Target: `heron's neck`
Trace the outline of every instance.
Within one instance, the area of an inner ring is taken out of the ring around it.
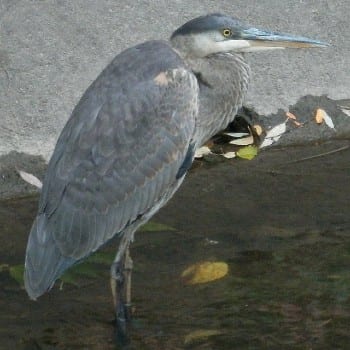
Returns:
[[[192,70],[196,75],[200,86],[200,105],[196,131],[198,135],[199,143],[204,143],[211,137],[226,127],[234,118],[239,108],[241,107],[248,88],[250,70],[248,65],[241,54],[217,54],[203,58],[189,59],[185,60]]]

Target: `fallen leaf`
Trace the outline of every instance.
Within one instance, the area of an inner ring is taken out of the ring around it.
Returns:
[[[63,290],[65,284],[70,285],[77,286],[75,287],[80,287],[80,283],[77,281],[78,277],[75,274],[71,273],[69,270],[59,278],[60,284],[60,290]]]
[[[205,238],[205,244],[212,245],[220,244],[218,243],[220,242],[216,240],[212,240],[208,238]]]
[[[252,126],[254,127],[252,128],[254,128],[257,135],[260,136],[262,134],[263,130],[261,126],[257,124]]]
[[[295,120],[293,120],[293,122],[297,127],[301,127],[305,124],[303,123],[301,123]]]
[[[36,177],[32,174],[25,172],[21,170],[18,170],[18,172],[21,178],[26,182],[40,189],[42,188],[42,182]]]
[[[230,136],[236,138],[245,137],[243,136],[247,136],[251,135],[249,133],[241,132],[240,133],[238,132],[234,133],[224,133],[225,135]]]
[[[281,135],[286,132],[286,122],[282,122],[284,123],[279,124],[267,131],[266,136],[266,138],[273,138]]]
[[[236,152],[231,151],[233,152],[228,152],[223,154],[224,157],[228,159],[231,159],[236,157]]]
[[[91,263],[87,260],[81,264],[76,265],[65,272],[59,279],[61,283],[60,289],[63,289],[63,284],[70,284],[76,286],[80,286],[82,280],[91,279],[95,279],[102,275],[97,263]]]
[[[203,146],[199,148],[195,151],[195,158],[203,158],[203,156],[207,155],[212,153],[208,146]]]
[[[290,112],[286,112],[286,115],[288,119],[297,120],[296,116],[292,113]]]
[[[6,271],[10,269],[8,268],[11,267],[7,264],[0,264],[0,272]]]
[[[319,108],[318,110],[317,108],[315,115],[315,119],[318,124],[320,124],[324,121],[325,123],[329,128],[334,129],[335,127],[332,119],[327,113],[325,110]]]
[[[89,259],[85,260],[87,261],[91,264],[92,263],[100,264],[111,265],[115,257],[115,253],[113,252],[108,252],[98,251],[100,252],[96,252],[87,258]]]
[[[335,128],[332,118],[325,112],[324,116],[324,120],[326,124],[329,128],[333,129]]]
[[[182,278],[184,278],[186,283],[191,285],[196,284],[207,283],[224,277],[228,272],[228,265],[224,262],[202,262],[192,265],[185,269],[181,275]]]
[[[9,269],[9,273],[12,278],[19,284],[22,286],[24,283],[23,277],[24,273],[24,265],[22,264],[18,265],[10,266]]]
[[[323,113],[324,115],[324,110],[320,109],[317,109],[315,115],[315,120],[317,124],[322,124],[324,120]]]
[[[273,139],[269,138],[265,138],[263,142],[261,143],[260,148],[262,148],[272,145],[275,141]]]
[[[163,224],[150,221],[151,222],[146,223],[145,225],[141,226],[138,232],[151,232],[168,231],[175,231],[176,229],[170,226]]]
[[[255,146],[247,146],[240,149],[236,152],[237,156],[241,158],[250,160],[254,158],[257,154],[258,152],[258,148]]]
[[[252,135],[242,138],[235,139],[229,142],[229,144],[232,144],[242,146],[250,145],[254,143],[254,139]]]
[[[218,330],[212,329],[205,330],[203,329],[201,330],[197,330],[190,333],[185,336],[184,340],[184,344],[187,345],[198,341],[205,340],[210,337],[213,336],[222,334],[222,332]]]
[[[341,107],[342,112],[348,116],[350,116],[350,109],[342,108]]]

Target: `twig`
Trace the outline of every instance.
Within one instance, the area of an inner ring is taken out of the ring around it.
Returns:
[[[318,154],[312,156],[306,157],[292,161],[278,165],[278,167],[279,167],[296,163],[314,159],[318,158],[332,154],[349,149],[350,147],[350,145],[345,145],[347,146],[343,146],[334,150]]]

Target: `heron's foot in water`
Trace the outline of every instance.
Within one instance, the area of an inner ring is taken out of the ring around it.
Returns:
[[[130,334],[132,325],[131,320],[131,305],[130,305],[123,303],[119,303],[116,307],[116,317],[115,322],[116,332],[116,336],[117,342],[123,345],[128,344],[130,341]]]
[[[132,261],[129,254],[129,250],[127,249],[123,260],[116,259],[112,265],[111,270],[111,285],[116,318],[115,327],[116,325],[116,334],[118,343],[125,344],[129,343],[129,335],[130,333],[132,312],[131,307],[131,283]]]

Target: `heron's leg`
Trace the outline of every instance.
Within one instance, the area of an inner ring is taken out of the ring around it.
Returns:
[[[126,251],[124,267],[125,279],[126,284],[125,285],[126,302],[126,306],[128,314],[127,316],[129,320],[131,317],[131,281],[133,265],[133,262],[130,255],[129,245]]]
[[[116,316],[117,337],[121,342],[126,342],[128,338],[128,327],[131,317],[131,285],[132,263],[129,251],[130,240],[126,241],[123,236],[119,250],[111,267],[111,285],[112,293]]]

